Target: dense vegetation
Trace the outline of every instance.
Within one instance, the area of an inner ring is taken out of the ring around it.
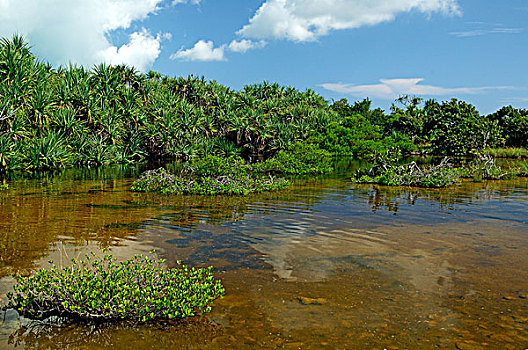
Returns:
[[[276,176],[293,175],[314,175],[328,173],[332,171],[331,155],[328,151],[321,149],[315,144],[306,142],[294,144],[287,149],[279,152],[276,156],[263,161],[258,161],[251,164],[246,162],[239,156],[231,156],[227,157],[210,155],[194,159],[182,166],[178,173],[174,174],[162,168],[146,171],[131,185],[131,190],[137,192],[159,192],[165,194],[229,195],[243,195],[283,189],[289,185],[289,181],[282,177]]]
[[[156,260],[150,257],[141,255],[117,264],[110,254],[101,257],[86,255],[86,260],[72,259],[72,266],[58,269],[54,264],[49,270],[43,269],[31,276],[19,278],[18,282],[14,287],[14,293],[8,293],[9,305],[27,317],[41,319],[56,316],[95,321],[102,321],[124,319],[142,322],[158,319],[170,319],[187,317],[210,311],[212,302],[224,294],[224,289],[219,280],[215,280],[211,268],[190,268],[183,265],[178,268],[169,269],[164,267],[165,260]]]
[[[176,176],[163,168],[146,171],[131,185],[131,190],[137,192],[160,192],[164,194],[186,194],[209,195],[246,195],[251,193],[284,189],[290,183],[286,180],[269,175],[264,175],[254,170],[252,166],[245,163],[239,156],[231,156],[227,158],[215,156],[207,156],[185,166]]]
[[[528,111],[506,107],[488,116],[480,115],[473,105],[455,99],[446,102],[426,101],[413,97],[401,97],[387,115],[381,108],[372,110],[368,99],[350,104],[344,99],[330,104],[321,96],[310,90],[301,92],[293,88],[266,83],[245,86],[239,91],[196,77],[170,78],[153,71],[143,74],[128,66],[99,64],[90,70],[74,65],[55,69],[35,57],[22,37],[17,36],[0,41],[0,172],[19,170],[30,171],[75,166],[97,166],[110,163],[138,161],[144,159],[176,158],[185,159],[212,154],[222,156],[240,155],[246,159],[262,156],[266,158],[278,154],[284,164],[288,156],[283,152],[298,142],[306,140],[333,155],[351,155],[365,158],[388,154],[397,157],[416,150],[443,155],[465,155],[490,147],[528,147]],[[270,169],[278,169],[276,165],[269,164]]]
[[[374,183],[391,186],[406,186],[432,188],[439,188],[448,186],[456,183],[460,176],[458,172],[453,166],[448,158],[444,158],[441,163],[437,165],[419,166],[414,162],[402,165],[379,164],[366,171],[359,171],[353,181],[360,183]]]
[[[528,162],[520,163],[504,168],[496,164],[495,159],[488,155],[478,155],[468,163],[455,167],[450,158],[446,157],[437,165],[425,165],[419,166],[415,161],[405,164],[396,164],[388,162],[381,162],[368,169],[362,169],[358,170],[352,180],[357,183],[372,183],[390,186],[403,186],[433,188],[440,188],[449,186],[459,182],[460,178],[470,179],[474,181],[508,179],[516,177],[524,177],[528,176]]]

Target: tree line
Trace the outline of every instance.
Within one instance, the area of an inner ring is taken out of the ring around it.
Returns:
[[[270,157],[302,141],[313,143],[335,155],[346,154],[362,157],[385,153],[404,154],[417,151],[439,154],[464,155],[489,147],[527,147],[528,133],[528,110],[505,107],[490,115],[483,116],[470,104],[455,99],[445,102],[427,101],[407,96],[400,98],[388,113],[380,109],[372,109],[369,99],[351,103],[345,100],[329,102],[310,89],[303,91],[266,82],[246,86],[238,91],[201,77],[169,77],[153,71],[143,74],[129,66],[100,64],[90,70],[77,65],[55,68],[36,57],[22,36],[0,40],[0,172],[15,171],[32,171],[77,166],[99,166],[104,164],[134,162],[147,159],[186,159],[207,155],[255,157]]]

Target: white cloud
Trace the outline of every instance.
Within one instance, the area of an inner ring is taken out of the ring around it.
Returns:
[[[419,78],[414,78],[410,79],[380,79],[380,84],[358,85],[335,83],[327,83],[319,85],[327,90],[339,93],[346,94],[358,97],[370,97],[386,99],[394,99],[402,95],[416,95],[439,96],[462,94],[477,94],[492,90],[513,89],[513,87],[503,86],[472,87],[450,88],[446,88],[438,86],[419,84],[425,79]]]
[[[225,45],[215,48],[213,41],[208,41],[200,40],[192,48],[185,50],[180,50],[176,53],[170,56],[171,59],[178,59],[188,61],[222,61],[226,60],[224,56]]]
[[[505,98],[501,100],[504,102],[521,103],[528,102],[528,97],[509,97],[511,98]]]
[[[338,30],[356,28],[367,25],[373,25],[392,20],[399,14],[404,12],[417,11],[428,14],[439,12],[449,15],[457,15],[461,13],[458,5],[457,0],[266,0],[250,20],[248,24],[238,31],[239,35],[249,38],[260,39],[274,38],[279,39],[286,39],[294,41],[312,41],[332,30]]]
[[[174,5],[182,3],[190,3],[196,5],[198,5],[199,4],[201,0],[173,0],[172,4]]]
[[[498,27],[488,29],[478,29],[465,31],[455,32],[450,32],[450,34],[459,37],[469,37],[480,36],[490,34],[518,34],[523,32],[523,28],[512,28]]]
[[[229,50],[234,52],[243,53],[247,52],[248,50],[255,49],[259,49],[264,47],[267,45],[266,41],[262,40],[256,42],[251,40],[243,39],[244,40],[236,41],[238,40],[233,40],[228,46]]]
[[[145,29],[140,32],[131,33],[129,43],[122,45],[119,49],[115,46],[108,47],[107,49],[98,53],[99,57],[101,60],[111,64],[127,64],[133,66],[139,70],[144,71],[149,67],[150,67],[160,54],[160,46],[161,34],[154,37]]]
[[[214,42],[212,41],[199,40],[191,49],[181,49],[177,52],[171,55],[170,59],[176,60],[193,61],[226,61],[225,55],[225,51],[230,51],[240,53],[244,53],[252,49],[263,48],[267,43],[262,40],[257,42],[244,39],[239,41],[234,40],[228,45],[225,44],[218,47],[214,47]]]
[[[73,62],[89,66],[100,61],[101,57],[112,58],[128,64],[141,64],[144,69],[155,60],[159,53],[159,45],[160,37],[153,37],[144,32],[136,32],[130,36],[130,42],[118,48],[112,45],[107,38],[110,32],[117,29],[128,29],[133,22],[144,19],[149,15],[156,12],[163,0],[55,0],[51,2],[46,0],[0,0],[0,37],[10,37],[16,33],[26,36],[38,55],[55,64]],[[142,53],[139,47],[143,49]]]

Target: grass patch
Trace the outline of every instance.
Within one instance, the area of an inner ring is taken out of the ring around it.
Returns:
[[[182,265],[177,268],[164,268],[165,259],[156,260],[150,257],[141,255],[117,264],[111,255],[105,255],[101,257],[87,255],[85,260],[72,259],[73,265],[65,268],[58,268],[54,265],[48,270],[44,268],[33,276],[20,278],[14,288],[14,292],[8,294],[9,303],[8,307],[14,308],[26,317],[37,319],[43,319],[53,316],[67,317],[80,320],[103,321],[127,319],[142,322],[158,319],[171,319],[188,317],[210,311],[214,300],[224,295],[224,289],[220,281],[215,279],[210,268],[192,268]]]
[[[491,156],[495,158],[528,158],[528,149],[524,148],[488,148],[490,149],[485,149],[479,152],[483,155]]]

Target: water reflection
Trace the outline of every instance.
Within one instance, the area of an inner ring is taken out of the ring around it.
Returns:
[[[198,349],[211,342],[217,336],[218,327],[203,317],[199,317],[178,322],[151,323],[142,325],[124,322],[116,324],[88,324],[70,323],[66,320],[30,321],[19,317],[13,312],[8,312],[0,316],[0,341],[11,347],[19,347],[31,349],[47,349],[51,348],[66,349],[91,348],[99,349],[116,348],[144,348],[144,339],[149,339],[149,348],[166,349],[170,348],[183,349]]]

